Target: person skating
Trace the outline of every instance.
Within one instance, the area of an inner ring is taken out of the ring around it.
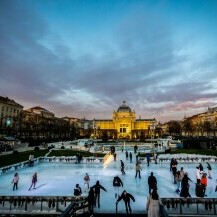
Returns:
[[[114,159],[115,162],[116,160],[117,154],[115,152],[113,155]]]
[[[160,207],[162,204],[161,200],[158,194],[156,189],[155,188],[149,196],[147,200],[146,209],[148,212],[148,217],[160,217]]]
[[[119,204],[117,203],[123,199],[124,203],[125,201],[125,206],[127,214],[128,215],[132,213],[132,210],[130,204],[130,199],[132,199],[135,203],[135,199],[132,194],[129,193],[125,190],[124,190],[121,195],[116,202],[116,206]]]
[[[124,161],[120,160],[121,164],[121,171],[122,175],[125,175],[124,167],[125,167],[123,162]]]
[[[196,182],[200,181],[201,178],[199,166],[197,166],[196,169],[195,173],[196,177]]]
[[[127,162],[129,154],[127,150],[125,152],[126,160]]]
[[[76,184],[75,188],[74,189],[74,196],[81,196],[82,195],[82,191],[80,186],[78,185],[80,184]]]
[[[34,173],[32,177],[32,183],[29,189],[30,192],[31,189],[33,185],[33,189],[37,189],[35,187],[38,180],[37,173]]]
[[[176,177],[177,169],[176,164],[173,164],[172,167],[172,171],[174,184],[176,184],[175,175]]]
[[[177,186],[176,192],[179,193],[180,191],[180,189],[182,178],[181,174],[180,176],[180,171],[177,171],[176,176],[175,174],[175,179]]]
[[[191,195],[189,193],[189,188],[190,186],[188,181],[190,180],[191,181],[188,176],[188,173],[186,172],[182,180],[181,185],[182,188],[181,189],[180,196],[183,197],[191,197]]]
[[[140,179],[141,177],[141,172],[140,172],[142,169],[139,163],[140,162],[136,162],[135,170],[136,170],[135,178],[137,178],[137,174],[138,175]]]
[[[204,172],[200,181],[201,185],[203,189],[204,196],[207,196],[206,193],[207,182],[208,183],[206,172],[205,174]]]
[[[202,197],[200,198],[204,197],[204,191],[202,186],[201,185],[200,180],[197,180],[196,186],[195,189],[195,195],[198,197]]]
[[[183,167],[181,167],[180,172],[181,181],[183,179],[185,172]]]
[[[123,183],[119,176],[115,176],[113,180],[113,186],[115,190],[115,199],[119,194],[119,188],[122,187],[123,187]]]
[[[211,173],[212,169],[210,164],[207,162],[208,176],[208,178],[212,179]]]
[[[15,173],[12,181],[13,187],[13,192],[15,189],[18,190],[18,187],[19,177],[18,173]]]
[[[199,169],[201,174],[204,172],[203,167],[201,163],[199,163]]]
[[[130,163],[132,163],[132,153],[131,152],[129,153]]]
[[[150,155],[148,153],[146,159],[147,157],[147,166],[149,166],[150,162]]]
[[[88,194],[87,198],[88,204],[88,209],[90,214],[92,215],[94,212],[95,197],[95,195],[94,188],[91,187]]]
[[[98,207],[100,207],[100,189],[101,189],[107,192],[107,191],[99,182],[98,180],[95,185],[91,187],[94,189],[95,193],[95,200],[94,204],[96,207],[96,201],[98,203]]]
[[[89,186],[90,178],[87,172],[84,177],[84,186],[85,188],[89,189]],[[86,186],[87,186],[88,187],[86,187]]]
[[[153,172],[151,172],[151,174],[148,178],[149,192],[149,194],[151,194],[151,190],[152,190],[156,189],[157,191],[157,180],[155,176],[154,177]]]

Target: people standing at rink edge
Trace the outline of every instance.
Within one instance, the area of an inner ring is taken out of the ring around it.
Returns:
[[[148,217],[160,217],[160,206],[162,206],[162,203],[160,198],[158,194],[156,189],[154,189],[149,196],[147,200],[146,209],[148,212]]]

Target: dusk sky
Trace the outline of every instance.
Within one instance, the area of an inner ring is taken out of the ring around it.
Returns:
[[[66,116],[90,119],[112,119],[112,114],[125,100],[127,105],[136,112],[137,118],[156,118],[157,121],[182,120],[184,116],[189,116],[206,111],[208,107],[215,107],[217,103],[217,0],[89,0],[0,0],[0,96],[8,97],[23,105],[25,109],[36,106],[40,106],[52,112],[58,117]]]

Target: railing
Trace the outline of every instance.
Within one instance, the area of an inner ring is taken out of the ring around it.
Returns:
[[[61,217],[67,217],[78,216],[80,214],[87,213],[88,211],[88,204],[87,200],[80,200],[72,202],[60,216]]]
[[[163,205],[165,209],[169,216],[175,216],[175,215],[179,216],[184,215],[182,216],[198,215],[217,216],[217,199],[215,198],[161,198]]]
[[[51,162],[57,163],[55,162],[64,163],[77,163],[77,159],[76,156],[72,156],[70,157],[39,157],[34,159],[34,164],[36,164],[40,162],[48,162],[53,163]],[[29,167],[29,161],[25,161],[23,162],[22,162],[8,166],[7,166],[0,168],[0,175],[9,172],[14,171],[18,169],[20,169],[24,167]],[[91,156],[89,157],[83,157],[82,159],[82,163],[101,163],[103,162],[103,158],[101,157],[97,157]]]
[[[60,216],[66,209],[71,203],[77,204],[77,209],[79,203],[84,203],[86,197],[75,197],[55,196],[57,197],[51,196],[0,196],[0,214],[21,214],[19,215],[26,214],[49,214],[56,215]]]

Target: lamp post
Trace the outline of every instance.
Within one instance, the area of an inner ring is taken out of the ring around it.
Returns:
[[[153,149],[153,155],[155,152],[155,145],[153,145],[154,143],[153,142],[154,136],[155,124],[153,124],[150,126],[151,132],[151,146]]]

